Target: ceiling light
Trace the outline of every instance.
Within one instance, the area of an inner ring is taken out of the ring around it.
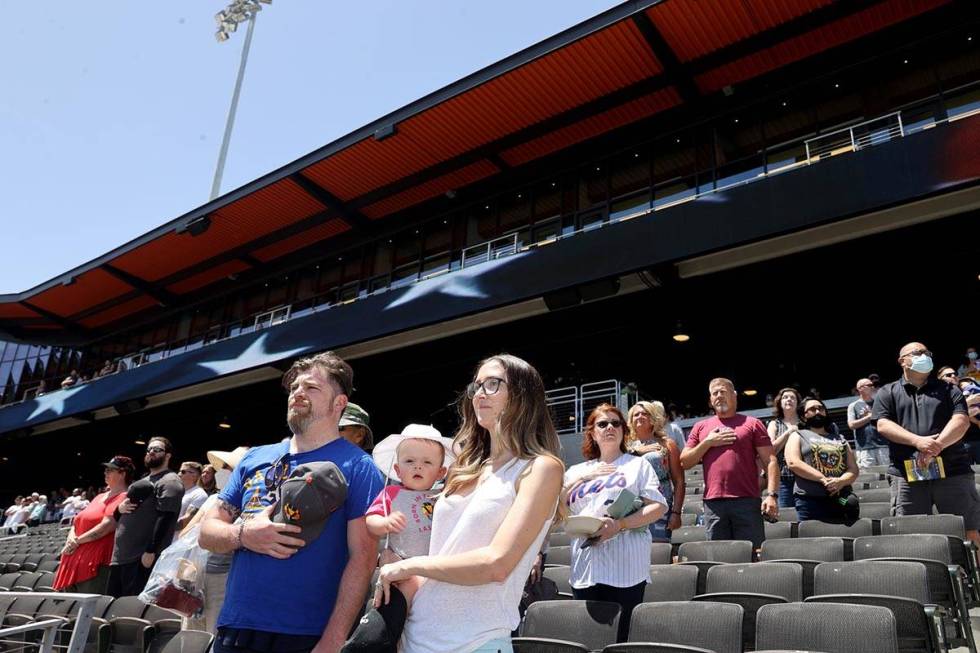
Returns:
[[[757,389],[750,388],[743,391],[743,394],[750,397],[758,394],[758,393]]]
[[[146,444],[146,441],[142,440],[136,440],[135,439],[134,444],[139,445],[141,446]]]
[[[218,423],[218,428],[224,429],[228,429],[232,428],[231,424],[226,421],[223,421]]]

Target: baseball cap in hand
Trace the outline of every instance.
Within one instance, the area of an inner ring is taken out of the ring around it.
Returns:
[[[147,476],[132,483],[127,490],[127,499],[134,504],[139,505],[145,500],[154,495],[155,487],[152,481]]]
[[[297,536],[308,544],[317,539],[330,516],[346,499],[348,484],[341,470],[333,462],[311,462],[298,465],[280,487],[277,502],[271,519],[275,522],[301,526],[302,530]]]

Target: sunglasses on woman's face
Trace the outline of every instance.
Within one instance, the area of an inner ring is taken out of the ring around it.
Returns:
[[[594,423],[598,429],[604,429],[611,425],[614,428],[619,428],[622,426],[622,422],[618,420],[601,420]]]

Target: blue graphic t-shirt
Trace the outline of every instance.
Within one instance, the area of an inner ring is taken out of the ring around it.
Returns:
[[[275,501],[266,487],[266,475],[277,462],[288,465],[290,471],[300,464],[328,460],[338,466],[348,483],[347,499],[330,517],[320,536],[284,561],[243,549],[235,552],[227,582],[225,599],[217,625],[230,627],[296,635],[321,635],[336,602],[340,579],[348,559],[347,522],[364,516],[375,497],[383,488],[383,478],[368,454],[341,437],[313,451],[289,455],[289,442],[252,448],[243,458],[220,494],[221,499],[242,509],[243,518],[249,519]]]

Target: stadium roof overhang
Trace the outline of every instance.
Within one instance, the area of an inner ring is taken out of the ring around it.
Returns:
[[[923,14],[958,4],[955,0],[782,0],[748,6],[723,0],[634,0],[620,5],[405,106],[305,156],[58,277],[20,293],[0,296],[0,334],[20,340],[85,342],[133,317],[184,304],[217,284],[318,243],[325,243],[349,233],[371,234],[390,215],[676,107],[688,104]]]

